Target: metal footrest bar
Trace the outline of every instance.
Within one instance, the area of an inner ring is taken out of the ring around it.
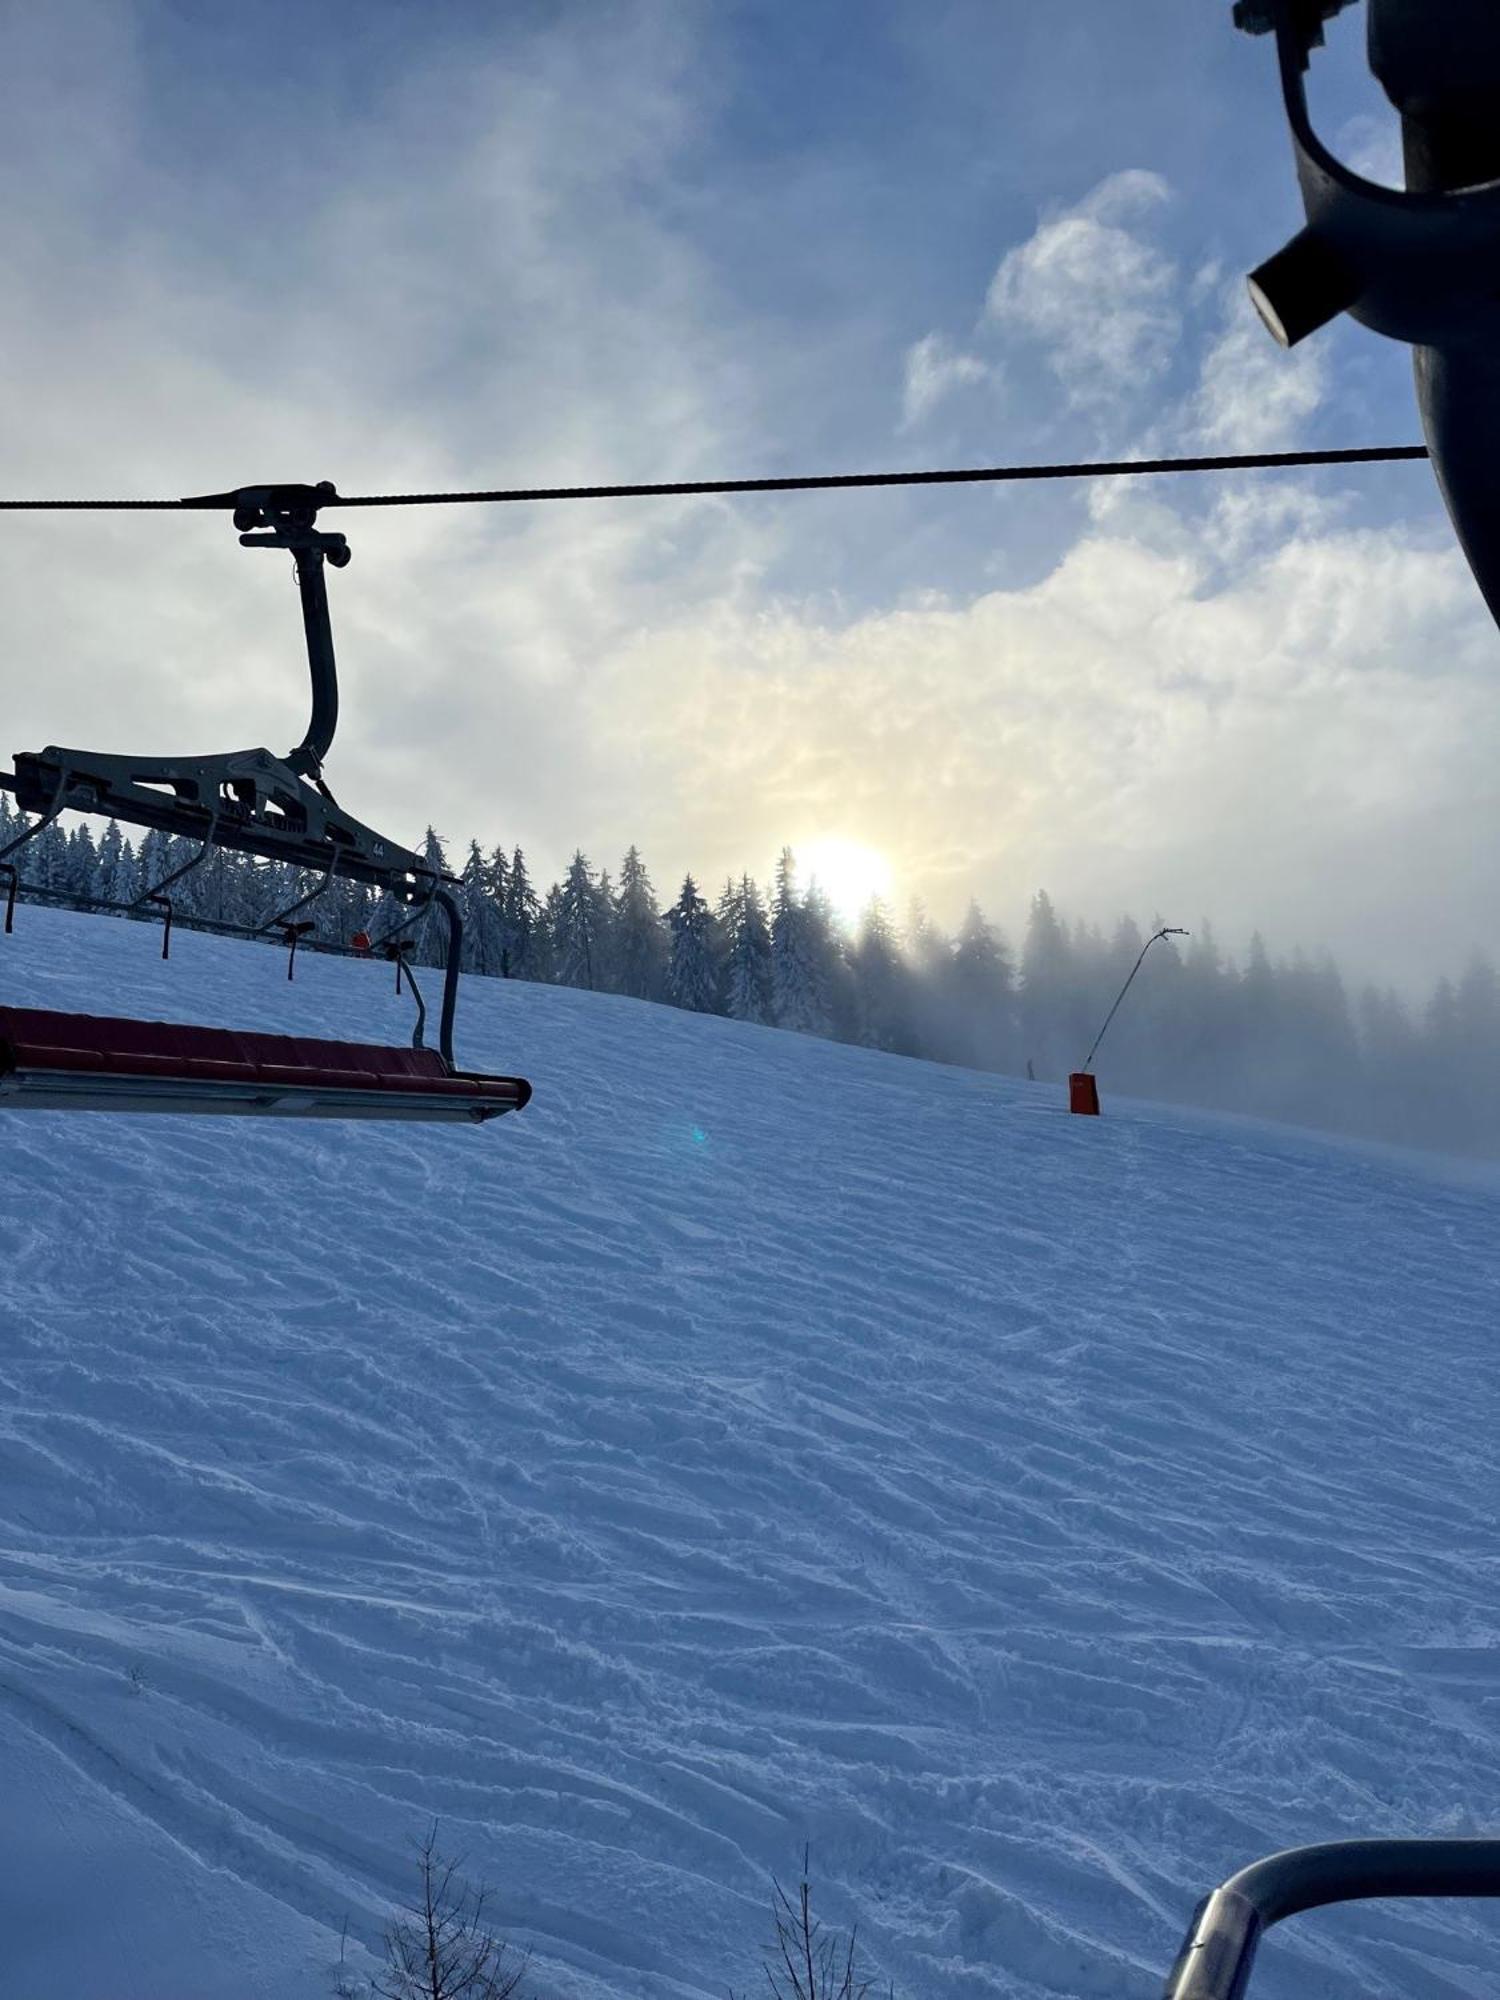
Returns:
[[[1500,1839],[1364,1839],[1319,1844],[1282,1851],[1246,1866],[1199,1903],[1164,1989],[1164,2000],[1239,2000],[1246,1992],[1260,1936],[1270,1926],[1302,1911],[1342,1901],[1387,1897],[1500,1897]]]

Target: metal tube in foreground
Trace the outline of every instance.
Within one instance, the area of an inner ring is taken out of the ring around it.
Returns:
[[[1268,1926],[1306,1910],[1341,1901],[1382,1897],[1500,1897],[1500,1839],[1366,1839],[1325,1843],[1278,1852],[1244,1868],[1199,1903],[1164,1989],[1164,2000],[1242,2000],[1261,1935]]]

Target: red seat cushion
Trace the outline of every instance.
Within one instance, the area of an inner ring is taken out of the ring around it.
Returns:
[[[300,1088],[354,1090],[491,1098],[524,1104],[531,1091],[519,1080],[450,1073],[436,1050],[367,1045],[180,1024],[56,1013],[46,1010],[0,1007],[0,1070],[58,1070],[90,1074],[128,1073],[137,1076]]]

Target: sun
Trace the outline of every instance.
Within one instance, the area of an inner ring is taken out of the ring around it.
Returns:
[[[828,837],[808,842],[797,848],[798,878],[804,890],[815,881],[832,904],[835,914],[845,926],[854,927],[874,897],[888,898],[893,878],[890,864],[880,852],[864,843],[840,837]]]

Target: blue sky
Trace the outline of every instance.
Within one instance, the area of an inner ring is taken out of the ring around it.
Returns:
[[[189,7],[63,0],[4,26],[0,342],[9,390],[0,471],[9,492],[191,493],[264,477],[332,477],[348,492],[595,478],[661,478],[1415,438],[1406,355],[1346,326],[1284,356],[1253,325],[1240,280],[1298,221],[1269,43],[1233,33],[1227,3],[769,5]],[[597,864],[638,840],[665,891],[685,869],[767,873],[781,841],[861,840],[950,923],[971,894],[1013,928],[1038,885],[1081,914],[1218,918],[1227,943],[1333,944],[1359,969],[1407,980],[1497,941],[1487,853],[1496,832],[1496,640],[1452,547],[1425,467],[1116,489],[1009,489],[349,518],[356,563],[334,581],[347,710],[333,765],[341,797],[391,832],[522,842],[547,873],[580,841]],[[0,544],[0,635],[13,742],[192,749],[292,742],[302,726],[294,601],[284,579],[210,522],[18,520]],[[1390,162],[1391,128],[1360,65],[1357,9],[1313,71],[1322,125],[1367,169]]]

